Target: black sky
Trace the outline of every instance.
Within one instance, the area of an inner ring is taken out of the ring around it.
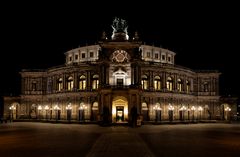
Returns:
[[[136,31],[138,31],[141,39],[148,44],[162,47],[176,52],[176,64],[199,70],[218,70],[222,73],[220,81],[221,85],[221,95],[240,95],[239,89],[240,85],[240,77],[238,73],[238,67],[239,60],[237,56],[239,52],[239,37],[240,33],[239,28],[239,10],[236,4],[224,3],[191,3],[185,4],[181,3],[177,4],[141,4],[129,5],[127,2],[117,1],[108,6],[103,3],[94,4],[96,3],[83,4],[79,3],[73,4],[37,4],[39,3],[29,4],[17,3],[2,5],[3,9],[1,12],[1,36],[2,40],[1,53],[1,80],[0,94],[5,95],[16,92],[19,88],[19,77],[18,72],[24,68],[46,68],[57,65],[64,64],[65,58],[64,53],[72,48],[76,48],[80,45],[93,44],[100,38],[102,31],[106,31],[110,38],[112,20],[117,16],[127,20],[129,27],[128,31],[130,36]]]

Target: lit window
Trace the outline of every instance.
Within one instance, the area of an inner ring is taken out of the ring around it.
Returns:
[[[63,82],[62,78],[59,78],[57,82],[57,91],[61,91],[63,88]]]
[[[99,81],[99,76],[98,75],[94,75],[92,79],[92,89],[95,89],[93,90],[98,89]]]
[[[173,81],[171,77],[168,77],[167,80],[166,84],[167,88],[167,90],[172,91],[173,89]]]
[[[154,89],[156,90],[160,90],[161,88],[161,80],[159,76],[155,76],[154,81]]]
[[[187,79],[186,81],[186,92],[189,93],[190,91],[190,83]]]
[[[148,107],[146,102],[143,102],[142,105],[142,110],[148,110]]]
[[[147,88],[148,90],[148,79],[146,75],[144,75],[143,74],[141,83],[142,85],[142,89],[146,90]]]
[[[183,83],[181,79],[178,79],[177,82],[177,90],[181,92],[182,90],[183,92],[182,88],[183,90]]]
[[[70,76],[67,80],[67,89],[70,90],[68,91],[73,90],[73,77]]]
[[[80,91],[81,90],[85,90],[86,88],[86,78],[83,74],[81,77],[80,75],[79,86]]]
[[[98,110],[98,102],[94,102],[92,108],[92,110]]]

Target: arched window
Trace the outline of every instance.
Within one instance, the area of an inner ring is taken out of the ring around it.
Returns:
[[[61,78],[60,77],[57,81],[57,91],[61,91],[63,88],[63,79]]]
[[[92,108],[92,110],[98,110],[98,102],[94,102]]]
[[[99,75],[93,75],[92,80],[92,89],[95,89],[93,90],[98,89],[99,81]]]
[[[81,75],[79,79],[79,89],[81,90],[85,90],[86,88],[86,77],[83,75]]]
[[[154,79],[154,89],[156,90],[160,90],[161,88],[161,80],[159,76],[155,76]]]
[[[142,104],[142,110],[148,110],[147,104],[148,103],[144,102]]]
[[[73,90],[73,77],[71,75],[69,78],[68,76],[67,83],[67,90],[70,90],[68,91]]]
[[[186,81],[186,92],[189,93],[190,91],[190,83],[187,79]]]
[[[182,90],[183,92],[183,83],[181,79],[178,79],[177,82],[177,90],[181,92]]]
[[[167,80],[166,84],[167,88],[167,90],[172,91],[173,89],[173,81],[171,77],[168,77]]]
[[[147,88],[148,90],[148,77],[146,75],[142,75],[142,79],[141,83],[142,85],[142,89],[146,90]]]

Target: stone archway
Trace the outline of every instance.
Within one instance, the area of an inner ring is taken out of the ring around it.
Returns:
[[[127,122],[128,120],[128,102],[126,98],[122,96],[117,96],[113,99],[112,104],[112,122],[114,123]]]

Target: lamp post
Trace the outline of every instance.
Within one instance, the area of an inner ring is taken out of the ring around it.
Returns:
[[[13,105],[9,107],[10,113],[10,122],[12,122],[14,117],[13,116],[13,111],[17,108]]]
[[[70,123],[71,119],[72,106],[70,102],[66,107],[67,113],[67,119]]]
[[[199,105],[198,110],[200,114],[199,120],[201,120],[201,114],[203,110],[204,109],[200,106]]]
[[[58,113],[60,109],[61,108],[57,105],[55,105],[53,109],[55,110],[55,114],[56,122],[57,122],[59,114]]]
[[[161,105],[155,105],[153,108],[154,111],[155,109],[155,118],[156,122],[161,121],[161,110],[162,110],[160,106]]]
[[[84,110],[88,109],[87,108],[87,106],[83,104],[80,104],[79,111],[79,121],[84,121],[84,115],[85,117],[84,113]]]
[[[168,108],[169,116],[169,121],[173,121],[173,112],[174,108],[170,103]]]
[[[194,114],[196,109],[195,106],[193,106],[191,107],[192,115],[192,121],[196,120],[195,119]]]
[[[228,120],[228,115],[231,110],[231,108],[227,106],[225,109],[226,113],[226,120]],[[230,120],[230,119],[229,118],[229,120]]]
[[[46,113],[46,118],[45,116],[46,120],[48,120],[48,116],[47,113],[48,115],[49,106],[47,104],[44,108],[44,109]]]
[[[38,119],[40,120],[41,119],[41,115],[42,107],[40,104],[38,107]]]

